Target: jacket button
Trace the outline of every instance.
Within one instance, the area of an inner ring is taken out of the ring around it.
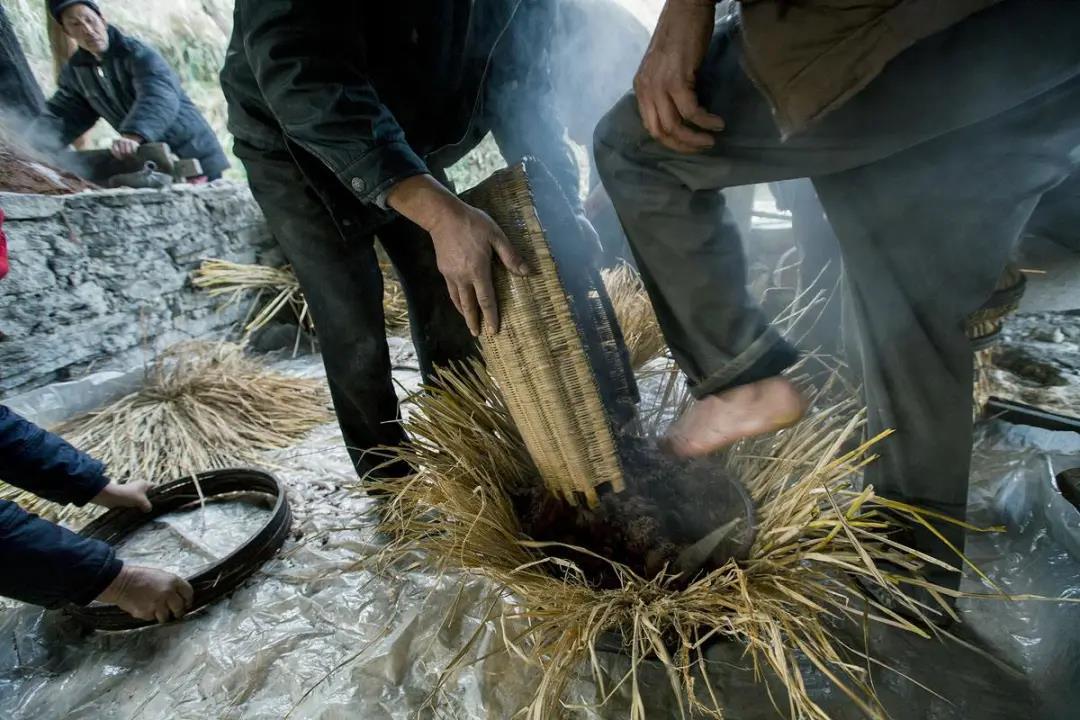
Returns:
[[[354,191],[358,192],[363,192],[366,188],[366,184],[364,180],[358,177],[351,178],[351,186]]]

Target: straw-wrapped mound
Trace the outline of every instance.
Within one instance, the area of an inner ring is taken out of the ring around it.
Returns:
[[[260,464],[260,452],[296,445],[310,430],[333,419],[324,381],[292,377],[271,370],[245,354],[238,344],[184,343],[168,348],[147,370],[145,385],[140,390],[102,408],[60,425],[54,430],[78,448],[105,463],[110,477],[117,481],[140,480],[162,482],[216,468]],[[57,520],[86,519],[92,511],[88,508],[62,507],[6,486],[4,494],[32,511]]]
[[[634,668],[630,679],[636,689],[636,670],[649,656],[665,664],[683,709],[719,719],[723,714],[703,675],[703,643],[723,637],[744,644],[754,667],[771,671],[790,692],[790,717],[825,718],[825,712],[809,697],[797,658],[800,654],[839,685],[869,716],[883,716],[864,670],[872,663],[849,655],[824,621],[862,624],[866,605],[853,591],[855,576],[877,587],[915,615],[934,612],[908,597],[882,564],[911,571],[931,561],[902,546],[892,537],[900,518],[912,523],[925,522],[917,510],[855,488],[861,468],[870,460],[871,441],[845,453],[841,448],[861,431],[864,422],[851,403],[819,408],[793,429],[740,445],[727,456],[726,470],[746,482],[758,506],[758,532],[747,559],[729,563],[687,583],[662,572],[651,577],[596,554],[596,548],[554,548],[534,522],[530,537],[524,530],[518,501],[541,484],[501,397],[486,371],[476,367],[442,376],[442,385],[415,396],[406,425],[415,442],[398,452],[418,469],[417,475],[381,485],[389,494],[381,528],[395,539],[384,552],[389,562],[420,549],[437,571],[460,571],[484,576],[505,589],[514,603],[501,619],[523,631],[512,649],[542,669],[543,678],[526,716],[536,720],[558,716],[566,682],[583,663],[592,663],[594,678],[604,687],[594,651],[602,637],[620,636]],[[893,612],[874,605],[868,619],[925,635],[924,631]],[[586,561],[606,563],[617,582],[610,586],[588,571]]]
[[[205,290],[212,296],[225,296],[225,307],[239,302],[253,291],[256,295],[243,328],[246,338],[264,327],[284,311],[289,311],[301,329],[314,336],[315,330],[307,302],[291,265],[277,268],[253,264],[243,264],[217,259],[206,259],[192,275],[192,284],[197,288]],[[409,327],[408,310],[405,294],[390,265],[385,263],[381,265],[383,275],[383,301],[386,329],[392,333],[403,331]],[[266,303],[260,304],[265,297],[270,297]]]

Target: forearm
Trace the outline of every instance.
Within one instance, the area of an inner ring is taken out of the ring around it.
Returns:
[[[103,464],[78,450],[61,438],[38,427],[0,404],[0,479],[54,502],[84,504],[88,502],[104,489],[108,482]]]
[[[404,217],[430,233],[435,232],[441,223],[460,212],[462,201],[429,174],[411,176],[395,184],[387,194],[387,205]]]
[[[110,546],[103,542],[81,537],[66,529],[30,514],[11,503],[0,501],[0,585],[0,595],[49,608],[59,607],[69,603],[85,605],[97,598],[119,574],[123,564]]]

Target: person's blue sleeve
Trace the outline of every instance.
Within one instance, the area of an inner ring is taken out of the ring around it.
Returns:
[[[0,480],[28,491],[40,497],[62,504],[84,505],[97,495],[109,482],[103,464],[75,448],[58,436],[44,430],[18,415],[5,406],[0,405]]]
[[[84,606],[97,598],[118,575],[123,565],[109,545],[101,541],[85,538],[27,512],[11,502],[0,500],[0,584],[0,595],[47,608],[55,608],[70,603]]]

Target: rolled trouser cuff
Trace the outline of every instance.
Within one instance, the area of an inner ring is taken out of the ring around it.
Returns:
[[[799,354],[795,347],[790,344],[772,327],[768,327],[749,347],[732,360],[697,382],[692,377],[689,382],[689,390],[694,397],[699,399],[735,387],[748,384],[779,375],[798,361]]]

